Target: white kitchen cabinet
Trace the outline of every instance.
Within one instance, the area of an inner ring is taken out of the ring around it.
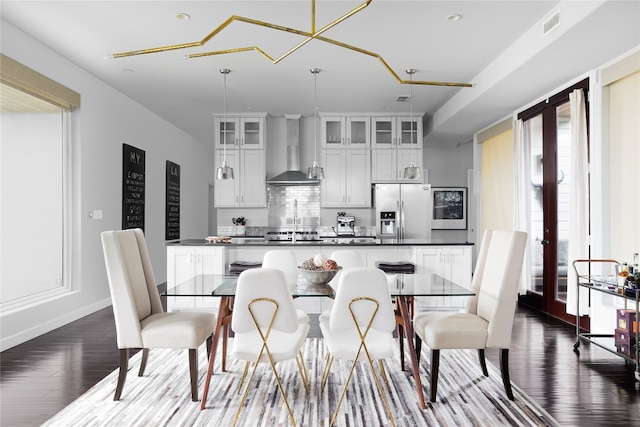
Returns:
[[[327,149],[323,150],[325,174],[325,179],[321,181],[321,207],[371,207],[371,182],[370,149],[347,149]]]
[[[413,150],[404,148],[399,149],[390,148],[386,149],[375,149],[371,150],[371,161],[372,165],[371,180],[373,183],[382,182],[424,182],[424,171],[422,180],[408,179],[404,179],[404,168],[408,166],[412,159],[415,165],[421,168],[423,167],[422,150],[417,148]]]
[[[226,149],[226,159],[229,166],[233,168],[235,180],[216,180],[214,186],[214,207],[266,207],[266,171],[264,150],[246,149]],[[216,170],[222,163],[225,150],[217,149],[215,163]]]
[[[430,273],[437,274],[450,281],[471,290],[472,268],[472,246],[435,246],[431,247],[425,247],[416,249],[416,273]],[[421,308],[444,308],[455,309],[464,308],[467,297],[444,297],[442,298],[428,298],[420,299],[418,306]]]
[[[167,289],[170,289],[198,275],[205,274],[224,274],[225,268],[225,250],[223,247],[209,246],[173,246],[167,246]],[[184,310],[202,310],[216,312],[219,304],[219,298],[205,297],[167,297],[167,307],[168,311]]]
[[[411,124],[412,122],[411,116],[376,116],[372,117],[372,123],[371,148],[376,149],[401,148],[415,148],[422,149],[422,114],[415,114],[413,117],[413,128]]]
[[[264,149],[266,118],[266,114],[252,116],[238,116],[234,115],[225,117],[221,116],[214,116],[215,132],[216,137],[215,142],[216,148],[223,149],[226,145],[227,151],[229,148],[258,149]]]
[[[422,115],[413,116],[413,136],[412,138],[411,117],[407,116],[372,117],[372,170],[371,179],[373,183],[380,182],[416,182],[416,180],[405,180],[403,176],[405,167],[413,160],[416,166],[422,168],[423,164],[422,157]]]
[[[371,121],[369,116],[324,115],[321,115],[321,131],[320,140],[322,148],[343,148],[347,147],[354,148],[370,148],[370,142],[371,134],[370,125]]]
[[[215,130],[215,154],[214,165],[216,169],[220,166],[225,158],[229,166],[234,169],[234,180],[216,180],[214,186],[214,207],[266,207],[266,169],[264,148],[265,138],[266,114],[238,115],[234,114],[226,117],[214,116]]]

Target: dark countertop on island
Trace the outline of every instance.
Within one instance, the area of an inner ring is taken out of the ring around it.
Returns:
[[[323,240],[298,240],[294,243],[290,241],[267,241],[263,237],[254,236],[250,237],[232,237],[230,241],[224,243],[220,242],[210,243],[202,239],[184,239],[164,242],[166,246],[203,246],[248,247],[262,246],[275,247],[306,246],[370,246],[374,247],[389,246],[397,247],[398,246],[471,246],[475,243],[463,241],[456,241],[440,239],[381,239],[369,237],[333,238],[323,238]]]

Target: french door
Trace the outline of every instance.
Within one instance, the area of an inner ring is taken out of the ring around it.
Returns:
[[[588,78],[519,114],[519,118],[523,120],[525,139],[528,143],[529,165],[531,178],[529,211],[530,223],[530,254],[531,276],[528,282],[527,294],[519,297],[522,302],[550,315],[574,323],[576,317],[566,314],[567,288],[567,274],[569,268],[573,268],[568,257],[568,249],[570,229],[569,216],[569,205],[573,184],[571,180],[572,155],[571,146],[571,110],[569,100],[569,93],[576,89],[583,89],[587,100]]]

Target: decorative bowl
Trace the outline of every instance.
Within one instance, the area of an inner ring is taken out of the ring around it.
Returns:
[[[334,270],[308,270],[298,267],[299,271],[306,281],[313,284],[325,284],[332,280],[335,276],[342,268],[341,266]]]

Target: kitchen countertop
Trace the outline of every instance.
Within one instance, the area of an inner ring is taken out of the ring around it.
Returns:
[[[302,246],[341,246],[345,245],[356,246],[461,246],[469,246],[474,245],[474,243],[463,241],[455,241],[440,239],[405,239],[401,240],[395,239],[381,239],[369,237],[334,237],[311,241],[299,240],[294,243],[290,241],[266,241],[263,237],[255,236],[248,237],[232,237],[230,241],[225,243],[218,242],[214,243],[209,243],[202,239],[184,239],[164,242],[166,246],[204,246],[249,247],[262,246],[279,247]]]

